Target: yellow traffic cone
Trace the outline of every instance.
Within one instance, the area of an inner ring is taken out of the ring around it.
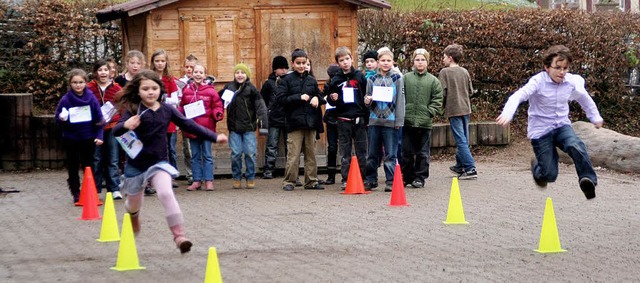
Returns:
[[[116,214],[113,202],[112,192],[107,192],[105,198],[105,204],[103,214],[102,224],[101,228],[100,237],[97,241],[102,242],[108,242],[119,241],[120,239],[119,231]]]
[[[209,250],[207,265],[204,283],[223,283],[222,279],[217,255],[217,251],[215,247],[210,247]]]
[[[135,241],[129,213],[125,213],[123,220],[122,229],[122,233],[118,253],[117,262],[115,267],[111,267],[112,270],[120,271],[137,270],[146,269],[145,267],[141,267],[139,263]]]
[[[452,181],[448,210],[447,217],[445,221],[442,222],[445,224],[469,224],[466,220],[465,222],[464,212],[461,198],[458,183],[457,177],[454,177]]]
[[[539,242],[539,246],[537,250],[533,250],[539,253],[552,253],[567,252],[561,248],[557,227],[553,206],[552,200],[549,196],[546,201],[546,205],[544,214]]]

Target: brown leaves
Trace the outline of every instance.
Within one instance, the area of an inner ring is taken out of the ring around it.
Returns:
[[[626,85],[630,62],[639,62],[631,56],[640,57],[640,15],[625,13],[592,14],[581,11],[557,10],[523,9],[504,11],[483,10],[461,11],[432,11],[402,14],[386,11],[360,11],[359,16],[361,46],[372,45],[378,48],[385,43],[397,53],[409,53],[418,48],[425,48],[432,54],[428,70],[436,75],[442,67],[442,51],[447,45],[455,43],[465,46],[465,58],[461,63],[472,75],[474,85],[479,92],[473,101],[477,108],[476,116],[483,119],[497,116],[508,96],[527,81],[532,75],[543,70],[542,61],[542,52],[551,45],[562,44],[570,48],[574,56],[571,71],[585,76],[588,91],[592,94],[609,126],[615,129],[628,130],[624,123],[634,123],[639,130],[640,121],[629,114],[637,112],[640,106],[640,99],[622,101],[630,92]],[[404,71],[411,69],[412,61],[398,61]],[[391,22],[402,29],[389,30]],[[573,117],[584,117],[576,113]]]

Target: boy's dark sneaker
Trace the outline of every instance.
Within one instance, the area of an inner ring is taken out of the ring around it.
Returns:
[[[588,200],[595,198],[595,185],[593,181],[586,177],[582,177],[579,182],[581,190],[582,190]]]
[[[283,189],[285,191],[292,191],[294,190],[294,186],[290,184],[288,184],[284,186]]]
[[[454,173],[458,176],[459,176],[464,173],[464,169],[459,167],[457,167],[454,165],[449,167],[450,171]]]
[[[532,158],[530,162],[530,168],[534,181],[539,188],[542,189],[546,188],[547,184],[547,181],[539,179],[538,180],[535,176],[534,168],[535,170],[535,165],[537,164],[537,160],[534,158]]]
[[[156,194],[156,190],[150,187],[146,187],[144,191],[144,193],[147,197],[148,196]]]
[[[423,188],[424,186],[424,182],[423,182],[419,180],[414,180],[411,184],[412,187],[417,188]]]
[[[341,184],[340,188],[341,190],[345,190],[347,185],[347,183],[343,181]]]
[[[327,178],[324,182],[324,184],[329,185],[335,184],[335,178]]]
[[[384,190],[386,192],[391,192],[392,190],[393,185],[391,184],[386,184]]]
[[[304,189],[309,190],[322,190],[326,189],[323,187],[318,183],[317,183],[314,185],[309,187],[305,187]]]
[[[373,183],[365,182],[364,185],[364,189],[369,191],[373,189],[378,187],[378,184],[377,183]]]
[[[476,169],[474,168],[470,170],[465,172],[464,172],[458,176],[458,179],[462,180],[477,179],[478,175]]]
[[[273,179],[273,173],[270,171],[265,171],[263,174],[263,179]]]

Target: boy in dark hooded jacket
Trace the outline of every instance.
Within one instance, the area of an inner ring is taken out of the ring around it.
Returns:
[[[286,58],[282,56],[275,56],[272,62],[272,72],[264,83],[260,92],[264,100],[268,110],[269,127],[265,151],[265,163],[263,175],[263,179],[272,179],[276,164],[279,149],[278,145],[281,134],[285,139],[285,143],[287,139],[286,124],[286,115],[282,106],[277,102],[276,95],[276,89],[282,78],[286,75],[289,68],[288,63]]]

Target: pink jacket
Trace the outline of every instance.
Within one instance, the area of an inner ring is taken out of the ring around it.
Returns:
[[[222,120],[224,116],[224,110],[222,100],[212,85],[198,85],[197,87],[195,82],[193,82],[184,87],[182,97],[179,108],[180,112],[184,114],[184,105],[190,104],[202,99],[206,113],[205,114],[192,118],[196,123],[215,132],[216,130],[216,122]],[[184,132],[185,137],[190,138],[196,138],[196,136],[190,133]]]

